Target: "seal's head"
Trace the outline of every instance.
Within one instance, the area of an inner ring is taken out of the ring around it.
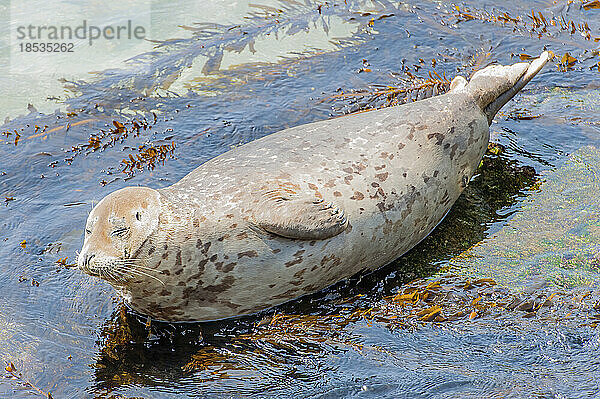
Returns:
[[[100,277],[116,285],[124,285],[139,260],[134,257],[139,248],[158,227],[161,204],[159,193],[155,190],[143,187],[129,187],[113,192],[101,200],[93,209],[89,215],[86,223],[84,244],[78,258],[78,267],[88,274]]]

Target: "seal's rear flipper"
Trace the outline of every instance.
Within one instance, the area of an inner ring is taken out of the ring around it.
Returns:
[[[485,108],[485,112],[488,118],[489,125],[496,114],[496,113],[538,73],[542,69],[549,59],[549,52],[544,51],[541,55],[530,63],[526,71],[512,87],[500,95]]]
[[[519,63],[508,66],[496,65],[489,66],[475,73],[468,83],[463,79],[455,78],[451,85],[451,90],[467,90],[470,94],[474,96],[477,103],[485,113],[490,124],[497,112],[537,74],[547,62],[549,58],[548,52],[544,51],[541,55],[530,63]]]
[[[293,192],[291,189],[279,189],[263,191],[260,201],[253,212],[252,218],[254,223],[270,233],[291,239],[312,240],[318,240],[333,237],[346,229],[348,222],[343,212],[337,206],[301,192]]]

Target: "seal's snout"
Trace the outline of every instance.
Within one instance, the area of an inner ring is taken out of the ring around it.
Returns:
[[[464,86],[475,98],[478,104],[484,111],[490,124],[496,113],[538,73],[548,61],[549,57],[549,53],[544,51],[541,55],[530,63],[518,63],[508,66],[496,65],[492,65],[479,71],[474,74],[469,83]]]
[[[97,256],[94,254],[86,251],[81,253],[80,253],[77,260],[78,268],[85,273],[91,275],[95,275],[93,271],[92,263],[92,259],[93,259]]]

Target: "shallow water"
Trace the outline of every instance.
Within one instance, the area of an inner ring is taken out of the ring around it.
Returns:
[[[32,385],[56,398],[107,397],[408,397],[594,397],[600,395],[596,379],[600,377],[598,319],[598,158],[600,145],[600,41],[600,9],[583,9],[580,2],[467,2],[456,7],[437,2],[411,1],[405,3],[352,1],[317,8],[319,3],[269,2],[275,9],[250,7],[249,2],[211,1],[209,13],[191,1],[155,2],[138,15],[149,20],[153,40],[169,40],[154,50],[146,43],[108,54],[92,53],[92,62],[108,62],[111,70],[93,75],[90,70],[29,74],[1,74],[3,124],[0,137],[0,199],[8,199],[0,208],[0,358],[17,369],[0,380],[0,397],[42,397]],[[231,148],[287,127],[336,116],[365,106],[366,100],[330,99],[334,95],[379,84],[404,87],[409,80],[404,69],[426,79],[431,70],[451,78],[492,60],[506,64],[518,61],[518,54],[537,55],[546,47],[558,56],[505,108],[492,125],[492,141],[501,144],[500,154],[488,153],[479,172],[438,229],[408,255],[374,273],[354,277],[324,291],[262,314],[233,321],[177,326],[151,322],[128,311],[109,285],[56,263],[60,258],[71,264],[82,242],[84,223],[92,204],[113,190],[129,185],[165,186],[174,183],[199,164]],[[165,149],[165,160],[156,160],[154,169],[127,169],[123,160],[140,153],[140,145]],[[532,7],[549,21],[553,17],[589,25],[592,41],[576,30],[548,25],[544,33],[530,16]],[[558,65],[566,52],[578,60],[570,68]],[[525,21],[517,24],[497,20],[506,12]],[[115,132],[114,119],[126,125],[129,133]],[[223,27],[195,26],[193,22],[218,22]],[[130,130],[134,120],[147,129]]]

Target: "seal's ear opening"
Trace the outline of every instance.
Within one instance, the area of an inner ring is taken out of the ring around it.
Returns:
[[[489,66],[475,73],[465,88],[475,97],[478,104],[484,111],[490,124],[497,112],[537,74],[548,61],[549,55],[546,51],[530,63],[519,63],[508,66],[496,65]]]

